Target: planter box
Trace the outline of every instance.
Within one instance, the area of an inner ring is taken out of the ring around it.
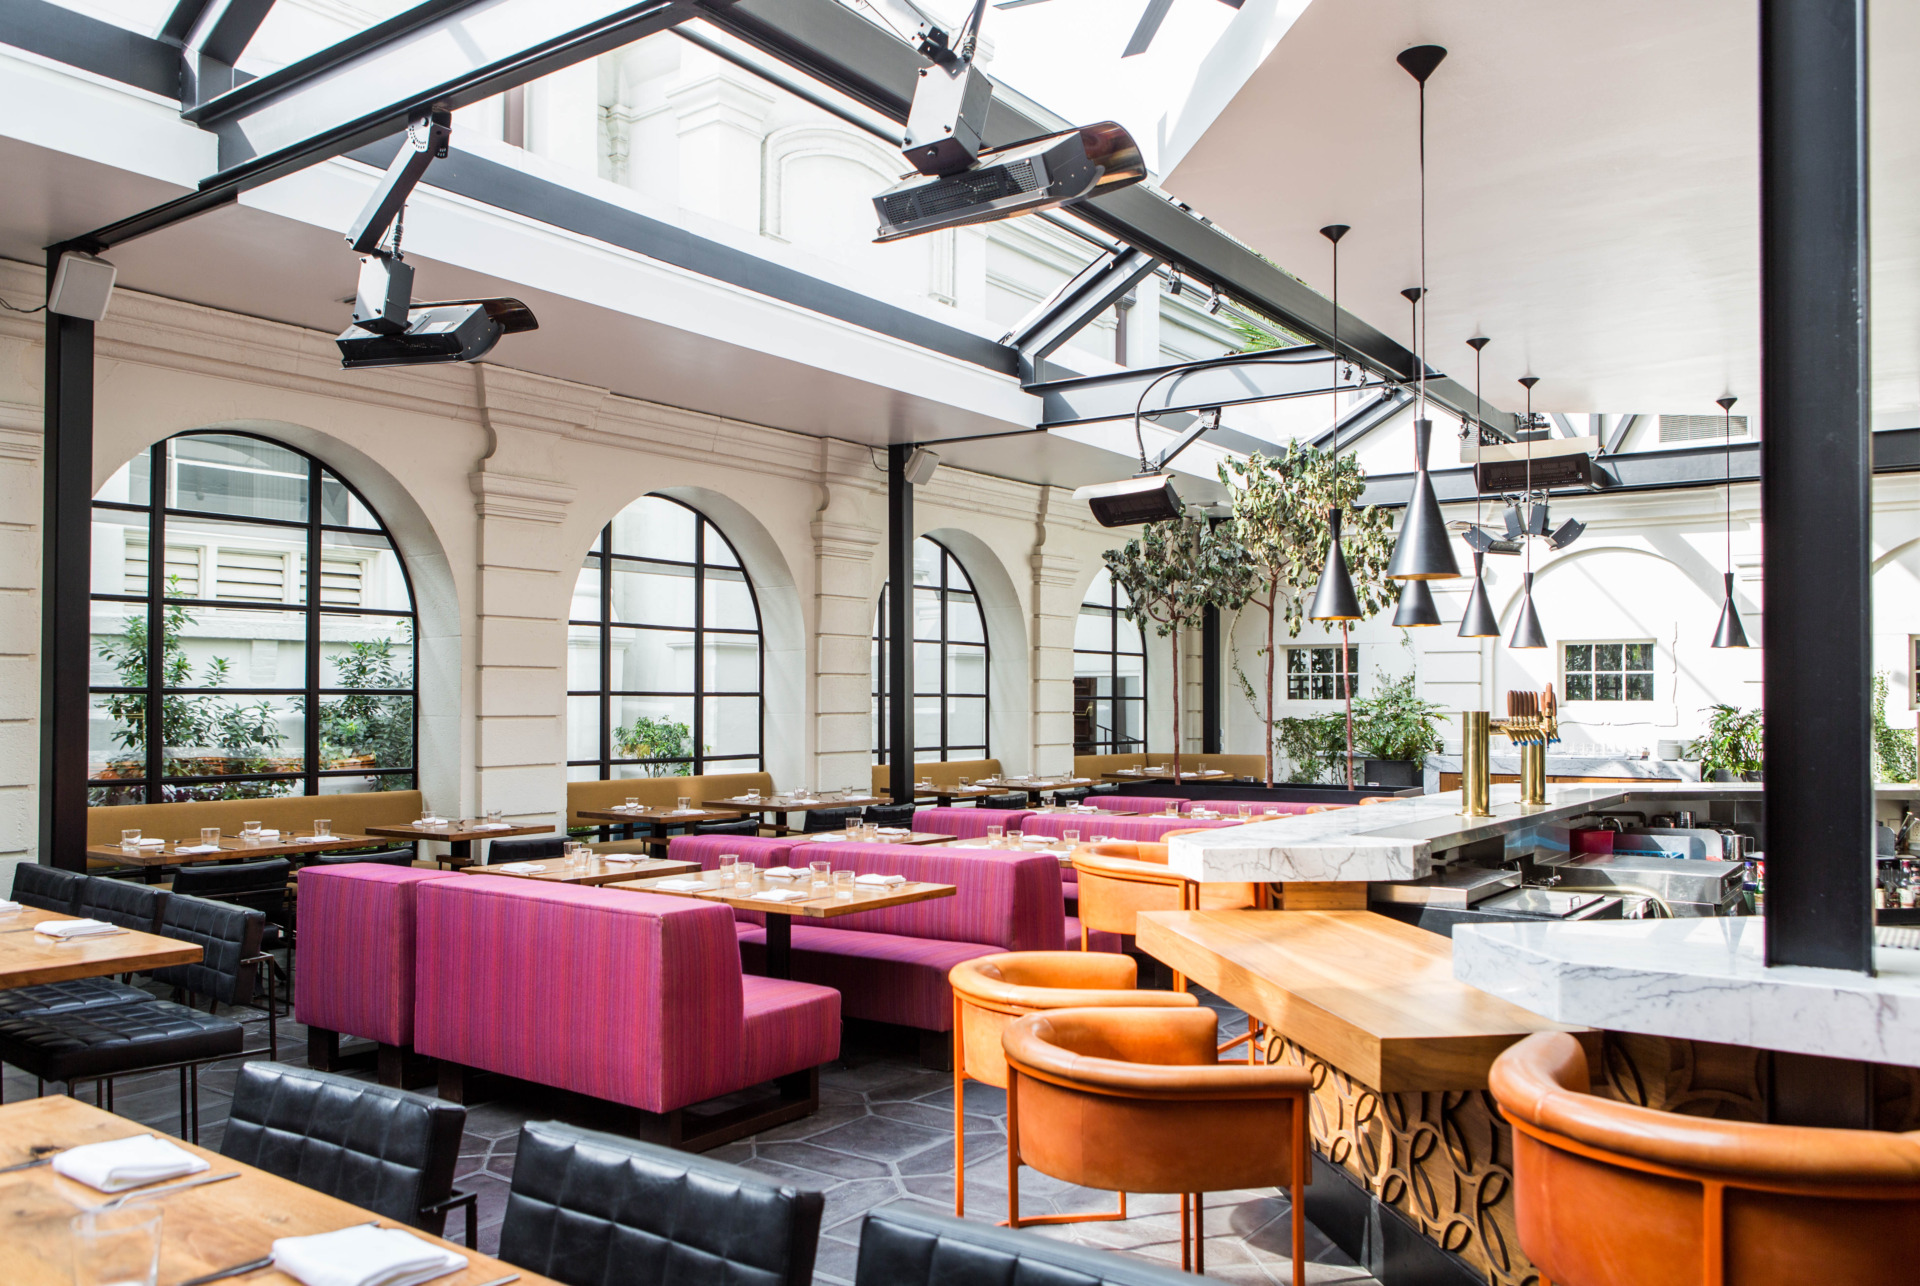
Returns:
[[[1367,758],[1364,762],[1363,778],[1366,784],[1394,790],[1410,789],[1421,785],[1422,765],[1412,760],[1394,760]]]

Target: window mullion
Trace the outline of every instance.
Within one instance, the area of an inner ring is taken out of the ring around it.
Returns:
[[[692,685],[692,760],[693,776],[703,773],[705,668],[704,645],[705,541],[705,519],[696,517],[694,528],[693,664]]]
[[[319,462],[309,459],[308,518],[305,588],[306,592],[306,641],[303,746],[305,775],[303,784],[304,794],[319,794],[320,730],[319,689],[321,685],[320,635],[322,584],[322,535],[320,522],[323,490]]]
[[[611,695],[612,547],[613,528],[610,521],[603,529],[599,562],[600,591],[599,634],[599,754],[602,779],[611,779],[612,743]]]
[[[165,526],[166,463],[169,453],[166,440],[150,447],[149,488],[146,696],[146,760],[144,771],[147,779],[143,795],[145,802],[157,804],[163,770],[165,722],[164,714],[165,564],[166,535]]]

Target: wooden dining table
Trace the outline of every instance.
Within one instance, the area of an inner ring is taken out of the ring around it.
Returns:
[[[740,797],[707,801],[707,807],[724,807],[742,813],[756,812],[761,814],[776,813],[781,816],[776,828],[783,833],[791,833],[791,814],[823,809],[855,809],[892,803],[889,798],[868,795],[837,799],[829,799],[813,796],[777,799],[766,796],[756,799]]]
[[[1000,779],[989,779],[977,784],[986,786],[991,793],[1023,792],[1032,800],[1037,800],[1044,795],[1060,790],[1076,789],[1094,784],[1091,778],[1070,777],[1066,778],[1025,781],[1015,781]]]
[[[181,852],[181,847],[198,847],[198,840],[174,840],[165,845],[129,850],[117,845],[89,845],[85,851],[89,859],[142,868],[143,881],[150,884],[161,882],[164,867],[211,862],[223,862],[297,856],[379,846],[380,841],[365,834],[341,834],[322,839],[292,835],[260,840],[248,840],[241,836],[221,836],[217,853]]]
[[[912,831],[905,834],[883,835],[872,841],[855,840],[845,831],[830,832],[812,832],[803,837],[806,843],[846,842],[867,842],[924,846],[946,844],[956,839],[954,835],[935,832]],[[806,850],[804,844],[795,845],[793,856],[797,858]]]
[[[316,1234],[374,1222],[385,1228],[405,1228],[404,1224],[172,1137],[166,1140],[205,1159],[212,1167],[202,1175],[236,1174],[234,1178],[153,1196],[151,1204],[162,1213],[158,1283],[169,1286],[269,1256],[274,1239]],[[9,1286],[70,1286],[74,1279],[71,1221],[81,1210],[104,1203],[110,1197],[42,1166],[0,1174],[0,1278]],[[50,1096],[0,1106],[0,1168],[77,1146],[158,1131],[71,1098]],[[479,1286],[517,1275],[515,1286],[560,1286],[550,1279],[409,1227],[408,1234],[467,1258],[465,1269],[433,1280],[434,1286]],[[234,1279],[241,1286],[292,1286],[296,1279],[269,1266]]]
[[[554,883],[596,886],[645,877],[667,877],[700,871],[699,863],[652,857],[605,857],[597,855],[578,865],[566,857],[540,859],[496,865],[470,865],[459,869],[462,874],[495,875]],[[531,870],[509,870],[509,866],[531,867]]]
[[[955,895],[958,886],[911,881],[888,887],[858,886],[850,896],[825,895],[798,901],[770,900],[757,896],[758,889],[741,895],[720,885],[718,871],[702,872],[702,890],[660,888],[661,878],[633,880],[608,886],[671,896],[691,897],[722,903],[735,909],[762,912],[766,917],[766,977],[791,980],[791,934],[793,917],[826,919]],[[757,883],[764,889],[808,887],[805,874],[800,879],[788,881],[759,879]]]
[[[673,809],[648,806],[635,808],[577,809],[574,814],[582,819],[630,827],[647,827],[649,844],[666,844],[669,830],[676,827],[691,827],[708,822],[730,822],[743,820],[749,815],[739,808],[717,807],[705,803],[684,809]]]
[[[70,921],[80,918],[28,906],[14,912],[0,913],[0,989],[146,970],[201,961],[203,949],[193,942],[130,930],[75,939],[58,939],[34,932],[34,926],[47,921]]]
[[[417,822],[398,825],[367,826],[367,834],[387,839],[397,839],[417,842],[426,841],[448,843],[448,856],[440,861],[442,865],[461,867],[472,861],[472,842],[521,836],[552,834],[554,829],[550,823],[523,825],[486,823],[472,820],[451,820],[433,827],[424,826]]]

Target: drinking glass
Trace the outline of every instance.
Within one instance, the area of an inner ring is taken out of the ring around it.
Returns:
[[[312,833],[314,837],[323,839],[331,837],[331,824],[330,819],[315,819],[312,824]]]
[[[255,820],[243,822],[242,831],[243,838],[258,841],[262,827],[262,822]]]
[[[810,884],[814,890],[822,890],[828,886],[830,879],[830,863],[822,859],[809,862]]]
[[[1208,770],[1204,761],[1199,761],[1197,765],[1197,771],[1203,774]]]
[[[677,797],[676,802],[676,811],[683,813],[690,811],[691,797]]]
[[[1063,829],[1062,836],[1063,842],[1068,845],[1077,845],[1081,836],[1081,832],[1076,829]]]
[[[747,896],[754,891],[757,873],[754,864],[748,861],[739,861],[734,868],[734,888],[736,895]]]
[[[218,847],[221,836],[219,827],[201,827],[200,832],[200,842],[202,846]]]
[[[1110,837],[1104,835],[1094,834],[1091,839],[1091,843],[1098,845],[1108,843]]]
[[[439,821],[436,811],[428,804],[423,801],[421,819],[422,824],[431,825]]]
[[[732,854],[722,854],[719,859],[717,867],[718,882],[724,887],[734,884],[735,869],[739,861],[738,855]]]
[[[851,870],[834,870],[831,875],[834,897],[851,898],[855,890],[855,872]]]
[[[1238,816],[1244,820],[1250,818],[1252,814],[1252,804],[1248,802],[1243,801],[1236,804]]]
[[[959,788],[966,789],[971,786],[971,778],[964,776],[960,776],[957,780]]]
[[[161,1241],[162,1210],[155,1204],[132,1202],[120,1207],[86,1210],[70,1219],[75,1286],[155,1286]]]
[[[1004,827],[1000,825],[989,825],[986,829],[986,836],[991,841],[996,841],[1002,838],[1004,831]]]
[[[1023,844],[1024,838],[1023,832],[1017,829],[1006,831],[1006,838],[1009,843],[1016,848],[1020,847]]]
[[[121,847],[125,850],[136,849],[142,832],[138,829],[123,829],[121,833]]]
[[[638,797],[625,797],[623,808],[630,810],[634,810],[638,808],[640,802]]]
[[[503,810],[498,808],[494,808],[486,811],[484,817],[485,822],[491,825],[501,824],[504,820]]]
[[[757,788],[751,788],[746,793],[746,799],[753,802],[758,802],[761,797],[761,791]],[[629,801],[633,803],[638,801]]]

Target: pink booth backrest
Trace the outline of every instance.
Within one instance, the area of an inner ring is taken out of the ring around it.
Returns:
[[[416,891],[423,883],[461,877],[458,873],[369,863],[303,867],[297,878],[300,921],[296,949],[296,1020],[306,1025],[392,1045],[412,1044],[415,1020]]]
[[[416,1050],[431,1056],[657,1112],[669,1111],[741,1087],[745,1064],[742,972],[732,914],[727,907],[691,899],[482,876],[470,876],[423,885],[418,900]]]
[[[1241,824],[1237,818],[1204,820],[1185,817],[1148,817],[1117,815],[1095,816],[1059,814],[1035,816],[1023,828],[1025,833],[1061,838],[1067,828],[1079,831],[1083,842],[1091,842],[1097,836],[1109,839],[1139,842],[1158,842],[1165,833],[1175,830],[1227,827]]]
[[[668,858],[677,861],[698,862],[704,870],[718,869],[721,855],[731,854],[742,860],[750,861],[760,869],[788,864],[794,841],[785,837],[762,837],[731,835],[694,835],[673,836],[668,845]]]
[[[860,874],[900,874],[909,880],[956,885],[956,895],[813,922],[826,927],[995,946],[1003,950],[1058,950],[1064,939],[1064,911],[1059,858],[1049,854],[1021,854],[996,850],[837,843],[813,846],[812,852],[831,861],[835,869],[851,869]]]
[[[1189,802],[1185,798],[1138,795],[1093,795],[1084,801],[1104,811],[1122,814],[1147,814],[1164,812],[1169,804],[1185,805]]]
[[[1008,829],[1019,829],[1032,814],[1029,810],[997,810],[972,807],[934,807],[918,810],[914,815],[913,828],[917,832],[947,834],[963,839],[984,838],[990,825],[998,825]]]

